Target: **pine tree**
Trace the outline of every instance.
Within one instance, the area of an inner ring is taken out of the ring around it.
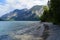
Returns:
[[[51,0],[50,5],[51,5],[50,8],[50,14],[53,16],[51,17],[53,20],[53,22],[58,23],[60,23],[60,0]]]

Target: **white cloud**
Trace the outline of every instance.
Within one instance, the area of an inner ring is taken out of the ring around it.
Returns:
[[[9,9],[7,5],[3,6],[4,5],[0,5],[0,15],[2,15],[6,13],[6,11],[10,10]]]
[[[28,9],[35,5],[46,5],[47,4],[47,0],[5,0],[5,1],[4,5],[0,4],[0,16],[5,14],[10,11],[15,9],[19,9],[28,8]]]
[[[48,0],[6,0],[7,3],[14,8],[20,9],[23,8],[30,8],[35,5],[46,5],[47,1]]]

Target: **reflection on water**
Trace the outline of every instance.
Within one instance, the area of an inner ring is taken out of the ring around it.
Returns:
[[[10,21],[12,22],[8,21],[6,21],[2,22],[1,20],[0,25],[0,40],[40,40],[41,38],[40,37],[42,34],[44,27],[40,27],[43,25],[40,25],[40,21]],[[38,29],[38,30],[37,31],[37,29]]]

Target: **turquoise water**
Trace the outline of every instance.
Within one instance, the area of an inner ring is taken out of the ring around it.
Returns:
[[[12,40],[11,36],[14,35],[12,36],[16,35],[20,35],[22,34],[29,33],[31,31],[33,31],[36,27],[40,25],[40,21],[0,21],[0,40]]]

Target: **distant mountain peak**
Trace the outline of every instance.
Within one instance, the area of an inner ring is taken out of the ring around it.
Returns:
[[[38,16],[40,17],[43,13],[44,9],[43,11],[43,6],[41,5],[37,5],[33,6],[30,10],[33,12],[31,13],[34,13]]]
[[[32,9],[39,9],[43,6],[37,5],[36,5],[31,8]]]
[[[27,8],[23,9],[19,10],[20,9],[15,9],[15,10],[9,13],[2,16],[1,18],[4,19],[9,20],[22,21],[38,21],[39,19],[39,15],[43,13],[40,13],[44,11],[41,11],[41,8],[43,8],[43,7],[39,5],[35,5],[37,6],[34,6],[30,9],[25,9]],[[42,9],[42,10],[43,10],[44,9]]]
[[[20,9],[24,11],[25,11],[29,10],[26,8],[24,9]],[[19,11],[21,10],[19,9],[15,9],[14,12]]]

